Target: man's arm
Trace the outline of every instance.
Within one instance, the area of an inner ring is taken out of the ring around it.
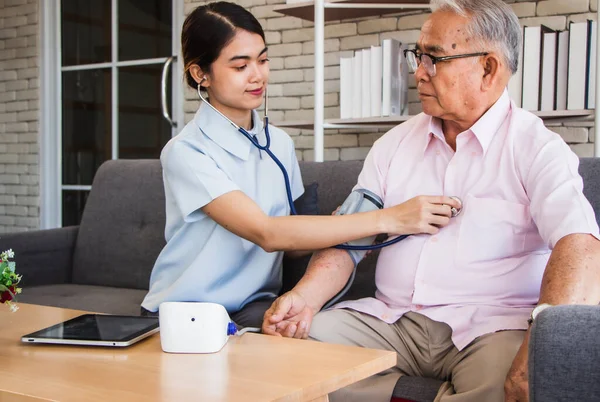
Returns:
[[[556,245],[550,256],[542,281],[539,303],[547,303],[552,305],[565,304],[600,304],[600,241],[590,234],[572,234],[562,238]]]
[[[312,308],[318,311],[322,308],[324,304],[337,294],[346,284],[354,268],[354,264],[348,252],[344,250],[334,249],[328,249],[317,252],[312,258],[305,274],[294,288],[294,290],[303,296]]]
[[[596,305],[600,303],[600,241],[590,234],[572,234],[564,237],[557,242],[546,267],[542,281],[539,304],[546,303],[553,305],[566,304],[585,304]],[[529,329],[518,352],[506,379],[505,386],[506,401],[528,401],[528,355]]]
[[[324,304],[338,293],[346,284],[354,268],[354,264],[347,251],[336,249],[327,249],[315,253],[312,257],[306,272],[302,278],[294,288],[277,299],[265,313],[262,328],[263,333],[280,336],[300,338],[307,338],[309,333],[313,316],[321,309]]]

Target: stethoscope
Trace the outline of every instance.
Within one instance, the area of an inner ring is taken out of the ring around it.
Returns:
[[[243,135],[258,149],[266,152],[277,165],[281,171],[283,175],[285,183],[287,197],[290,209],[292,215],[298,215],[294,205],[291,190],[291,186],[288,173],[281,161],[270,151],[270,136],[268,126],[268,100],[267,89],[265,86],[265,108],[263,121],[266,140],[266,145],[260,145],[257,138],[253,136],[243,128],[239,126],[213,106],[201,93],[201,88],[200,84],[207,78],[203,77],[198,85],[197,90],[200,100],[231,124],[235,129]],[[377,244],[361,246],[341,244],[333,247],[340,249],[362,251],[376,250],[398,243],[411,235],[406,234],[397,236],[393,239]],[[453,217],[457,216],[462,211],[453,207],[451,210]],[[460,201],[459,197],[452,197]]]

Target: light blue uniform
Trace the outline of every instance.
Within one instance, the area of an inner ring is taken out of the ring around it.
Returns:
[[[266,297],[276,297],[281,287],[281,270],[282,252],[268,253],[255,244],[231,233],[206,215],[201,208],[223,194],[239,189],[256,202],[265,214],[272,216],[284,216],[290,213],[282,172],[266,153],[258,150],[251,142],[203,102],[193,120],[165,146],[161,154],[166,201],[166,245],[158,257],[151,274],[149,291],[142,304],[145,309],[155,312],[161,303],[167,301],[203,301],[223,304],[230,314],[238,311],[251,301]],[[293,142],[285,132],[270,125],[271,150],[282,162],[289,174],[294,199],[298,198],[304,191]],[[257,136],[261,145],[266,143],[262,122],[257,112],[252,111],[253,127],[249,134]]]

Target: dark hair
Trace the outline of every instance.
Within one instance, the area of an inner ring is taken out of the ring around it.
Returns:
[[[221,1],[207,4],[198,7],[188,15],[183,25],[181,37],[182,51],[184,62],[184,72],[188,85],[197,90],[198,84],[192,77],[189,70],[192,65],[197,64],[205,72],[210,72],[211,65],[219,56],[221,51],[234,37],[238,28],[260,35],[265,42],[264,32],[260,24],[252,14],[242,7],[233,3]]]

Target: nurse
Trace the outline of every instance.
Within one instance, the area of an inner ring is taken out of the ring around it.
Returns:
[[[284,252],[321,249],[352,240],[383,233],[397,234],[434,233],[449,220],[451,207],[460,207],[449,197],[418,197],[392,208],[346,216],[291,216],[282,173],[268,155],[254,147],[249,140],[202,101],[195,117],[163,149],[161,155],[166,202],[166,244],[154,265],[148,293],[142,303],[142,315],[156,315],[161,303],[167,301],[202,301],[222,304],[238,325],[260,327],[264,313],[278,294],[281,286],[281,263]],[[226,1],[199,6],[185,20],[181,35],[186,82],[196,91],[205,91],[211,105],[264,144],[266,140],[262,122],[256,110],[262,103],[269,75],[269,65],[263,29],[255,18],[241,6]],[[304,191],[293,142],[285,132],[270,125],[271,149],[289,172],[293,198],[297,199]]]

